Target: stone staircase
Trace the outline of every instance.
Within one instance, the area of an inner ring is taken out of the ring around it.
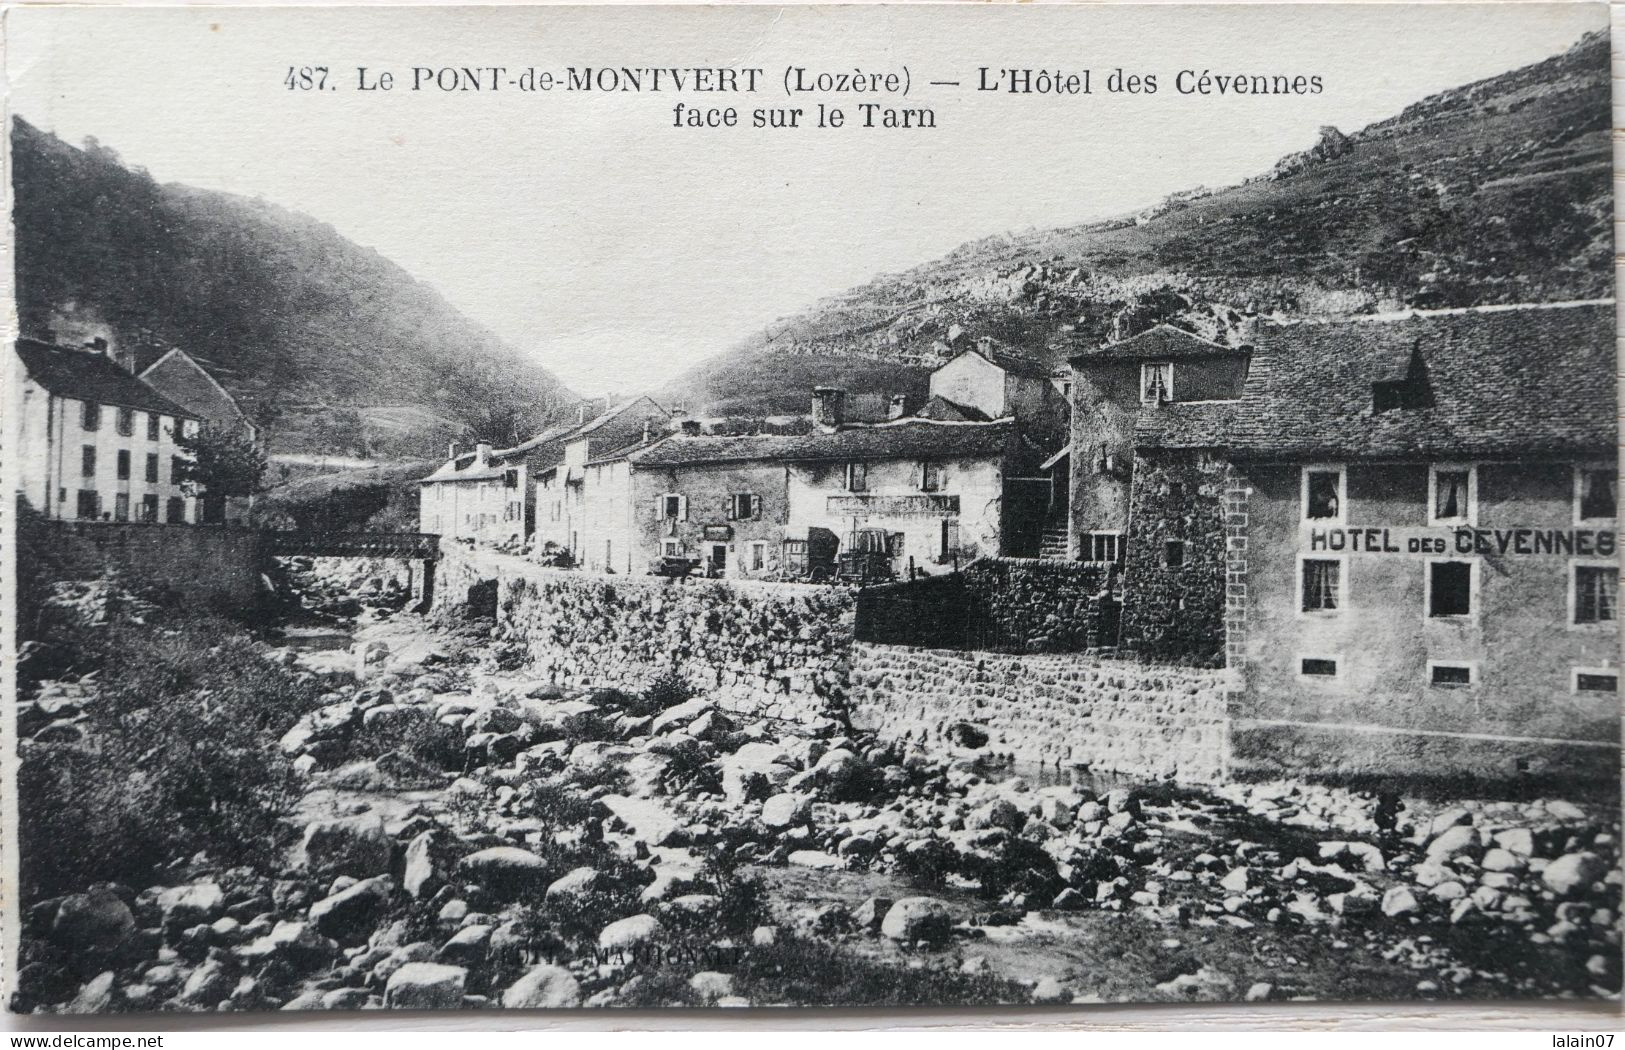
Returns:
[[[1039,556],[1040,560],[1053,561],[1067,561],[1068,534],[1065,526],[1046,528],[1042,533]]]

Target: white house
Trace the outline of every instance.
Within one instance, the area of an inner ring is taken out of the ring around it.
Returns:
[[[18,489],[29,505],[49,519],[189,523],[198,521],[199,501],[182,490],[177,467],[183,456],[175,441],[177,427],[184,434],[195,434],[200,422],[196,415],[170,401],[111,357],[103,341],[87,349],[72,349],[24,338],[15,344],[22,371],[14,434],[21,473]]]

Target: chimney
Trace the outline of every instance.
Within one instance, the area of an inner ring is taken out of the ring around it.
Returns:
[[[480,442],[476,444],[476,463],[483,465],[488,461],[492,446],[488,443],[484,442]]]
[[[888,405],[887,420],[894,420],[902,418],[906,411],[906,396],[901,394],[891,395]]]
[[[829,428],[839,427],[844,422],[844,409],[845,391],[839,388],[825,387],[817,387],[813,389],[812,412],[813,421],[819,426]]]
[[[448,443],[447,457],[448,461],[454,460],[458,457],[460,450],[459,442],[452,441]]]
[[[653,420],[645,419],[643,423],[642,438],[642,443],[646,444],[650,442],[653,436]]]
[[[693,419],[683,419],[680,423],[681,433],[685,436],[700,436],[701,432],[701,424],[699,420]]]
[[[584,425],[587,420],[587,408],[584,402],[578,405],[577,418],[577,426]]]

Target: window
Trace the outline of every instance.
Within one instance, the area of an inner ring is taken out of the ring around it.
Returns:
[[[1576,524],[1614,520],[1617,514],[1617,480],[1615,468],[1605,467],[1576,467]]]
[[[1476,563],[1467,561],[1440,560],[1427,563],[1427,608],[1429,618],[1452,618],[1469,617],[1473,615],[1474,580]]]
[[[516,469],[509,469],[504,471],[503,478],[503,485],[505,488],[512,489],[519,487],[519,471]]]
[[[1305,613],[1333,613],[1339,611],[1344,605],[1342,590],[1343,561],[1336,559],[1322,559],[1304,558],[1301,563],[1301,611]]]
[[[1576,564],[1572,570],[1572,622],[1579,625],[1600,624],[1611,624],[1617,621],[1618,605],[1618,566],[1605,564]]]
[[[760,498],[750,493],[737,493],[729,496],[726,509],[728,520],[745,520],[760,518]]]
[[[116,411],[116,433],[121,436],[132,436],[133,430],[134,413],[132,409],[120,407]]]
[[[929,461],[922,461],[919,466],[920,472],[920,487],[922,492],[939,492],[943,486],[943,468],[940,463]]]
[[[1299,674],[1304,677],[1329,678],[1337,676],[1339,663],[1338,659],[1327,657],[1301,657]]]
[[[1140,397],[1141,403],[1159,403],[1168,402],[1173,399],[1173,366],[1171,362],[1149,362],[1142,364]]]
[[[1086,562],[1115,563],[1121,560],[1122,552],[1121,533],[1114,531],[1083,533],[1080,538],[1080,559]]]
[[[122,480],[129,480],[131,476],[131,454],[129,450],[118,450],[116,460],[117,479]]]
[[[867,490],[867,464],[862,462],[852,462],[847,464],[845,474],[845,487],[847,491],[860,492]]]
[[[145,458],[145,481],[149,483],[157,483],[159,480],[159,458],[157,454],[153,453],[148,453]]]
[[[1181,540],[1167,540],[1164,545],[1165,551],[1165,566],[1171,568],[1183,567],[1185,554],[1185,542]]]
[[[82,447],[81,464],[81,476],[86,477],[94,477],[97,463],[96,448],[90,445],[86,445]]]
[[[1302,478],[1302,495],[1304,520],[1334,523],[1342,523],[1345,519],[1345,474],[1340,466],[1304,467]]]
[[[1436,687],[1447,688],[1460,688],[1472,685],[1475,677],[1473,664],[1467,663],[1430,661],[1428,665],[1429,684]]]
[[[149,441],[156,441],[160,440],[161,418],[157,413],[148,413],[146,419],[146,439]]]
[[[749,551],[749,566],[751,571],[760,571],[765,567],[766,557],[766,543],[762,541],[755,541],[750,544]]]
[[[669,521],[686,520],[686,497],[676,494],[665,494],[658,500],[658,511],[661,517]]]
[[[945,560],[951,559],[957,555],[960,547],[960,524],[954,520],[943,520],[941,527],[941,542],[940,551],[941,557]]]
[[[141,509],[139,521],[151,523],[158,521],[159,497],[155,494],[147,494],[142,497]]]
[[[130,505],[130,498],[128,493],[118,493],[115,497],[114,519],[117,521],[125,521],[129,520]]]
[[[682,552],[682,545],[680,541],[671,539],[662,541],[662,551],[663,555],[670,557],[680,556]]]
[[[165,517],[167,522],[173,524],[185,523],[185,503],[182,497],[170,497],[166,502],[166,510]]]
[[[82,429],[89,431],[99,430],[101,414],[101,407],[99,403],[92,401],[87,401],[82,404]]]
[[[171,456],[170,484],[179,484],[184,477],[183,468],[183,459],[179,456]]]
[[[1618,670],[1613,668],[1578,668],[1574,670],[1572,687],[1574,692],[1594,692],[1614,694],[1618,692]]]
[[[76,517],[83,519],[97,519],[100,514],[99,496],[94,490],[77,490],[76,509]]]
[[[1438,465],[1429,468],[1429,525],[1470,525],[1476,522],[1477,488],[1476,468],[1472,466]]]

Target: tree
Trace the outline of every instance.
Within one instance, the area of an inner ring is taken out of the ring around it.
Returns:
[[[181,427],[172,432],[176,446],[184,454],[177,464],[177,481],[188,494],[217,498],[250,496],[260,491],[268,464],[266,455],[255,442],[239,431],[203,426],[189,437]]]

